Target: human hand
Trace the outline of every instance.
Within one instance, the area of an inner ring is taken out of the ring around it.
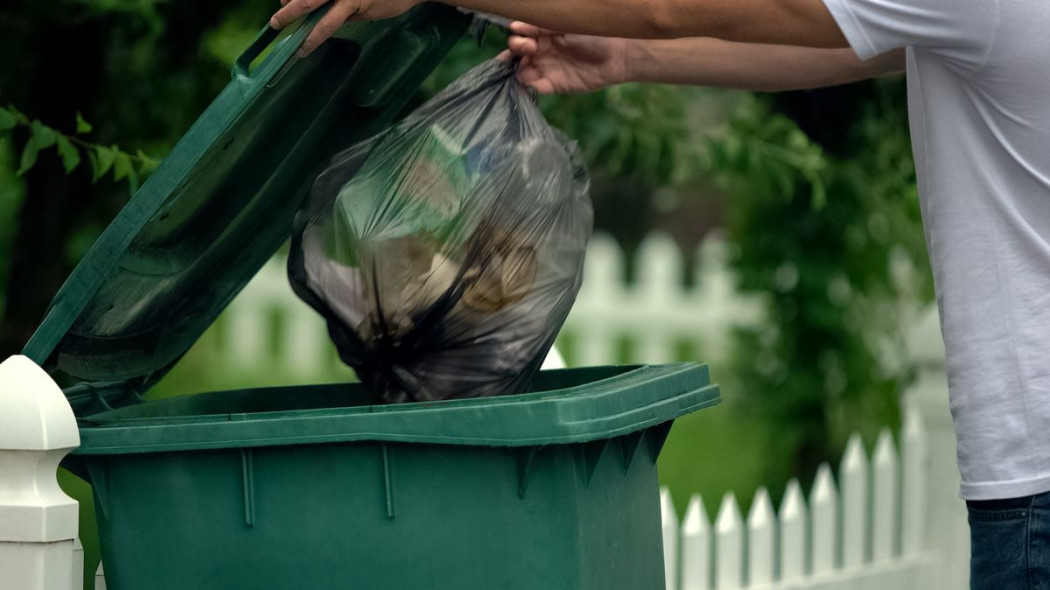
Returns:
[[[518,76],[521,82],[536,89],[541,94],[585,93],[628,81],[629,76],[628,41],[624,39],[557,33],[520,22],[510,24],[511,36],[508,41],[508,50],[500,55],[500,59],[508,61],[513,57],[521,57]]]
[[[303,16],[328,3],[332,4],[328,11],[315,26],[299,50],[299,57],[306,56],[337,31],[345,22],[352,21],[378,20],[398,16],[420,3],[423,0],[281,0],[283,7],[270,18],[270,26],[276,29],[281,29]]]

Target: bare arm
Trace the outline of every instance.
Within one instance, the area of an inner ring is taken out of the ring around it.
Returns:
[[[444,0],[446,4],[494,14],[564,32],[630,38],[652,38],[712,37],[730,41],[831,48],[847,47],[846,39],[821,0]],[[422,0],[282,0],[286,4],[271,19],[271,26],[281,28],[307,13],[329,2],[333,5],[302,47],[308,53],[347,20],[372,20],[397,16]]]
[[[628,81],[713,86],[763,91],[776,91],[836,85],[904,71],[905,50],[896,51],[863,62],[849,49],[826,49],[731,42],[708,38],[694,38],[671,40],[637,40],[551,32],[526,23],[516,22],[511,24],[512,33],[504,59],[513,54],[521,57],[520,80],[545,94],[587,92]]]
[[[663,38],[710,37],[741,42],[795,45],[811,47],[847,47],[846,40],[822,0],[448,0],[447,3],[469,9],[492,13],[563,32],[634,38]]]
[[[898,50],[862,62],[851,49],[828,49],[732,42],[709,38],[672,40],[628,41],[626,55],[628,78],[632,81],[711,86],[760,91],[777,91],[814,88],[848,83],[870,78],[899,73],[905,69],[905,50]]]

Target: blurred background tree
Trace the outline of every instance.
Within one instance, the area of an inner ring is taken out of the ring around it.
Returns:
[[[688,253],[713,229],[724,228],[732,245],[732,263],[742,292],[762,294],[769,319],[762,327],[736,334],[731,365],[713,369],[724,390],[727,408],[682,420],[661,462],[662,475],[684,499],[691,491],[734,488],[746,499],[757,485],[767,484],[778,497],[788,476],[799,474],[806,483],[819,463],[836,458],[849,432],[861,431],[870,444],[878,427],[898,421],[897,396],[910,371],[900,354],[903,329],[898,312],[904,302],[926,303],[932,298],[908,138],[903,81],[880,80],[831,89],[773,95],[665,86],[627,85],[588,95],[542,98],[541,105],[551,122],[579,141],[592,169],[597,229],[612,234],[630,255],[654,228],[669,232]],[[162,158],[229,79],[230,65],[278,5],[272,0],[217,2],[157,0],[8,0],[0,10],[0,84],[0,246],[0,355],[17,354],[43,316],[47,305],[73,267],[128,198],[130,188]],[[480,44],[465,38],[421,89],[416,105],[475,64],[502,49],[503,35],[491,30]],[[715,469],[694,468],[697,455],[711,455]],[[723,453],[735,453],[734,462],[718,461]],[[71,168],[73,148],[81,162]]]

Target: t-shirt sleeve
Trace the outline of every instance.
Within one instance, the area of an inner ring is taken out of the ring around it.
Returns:
[[[861,59],[867,59],[894,49],[905,47],[920,47],[937,52],[968,67],[978,67],[983,63],[996,32],[1000,0],[823,0],[854,50]]]

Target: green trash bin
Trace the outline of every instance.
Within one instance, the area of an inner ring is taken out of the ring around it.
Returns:
[[[57,296],[46,318],[24,351],[58,380],[78,417],[83,444],[65,464],[92,484],[109,590],[349,589],[362,590],[655,590],[664,588],[656,459],[675,418],[719,402],[705,367],[689,364],[648,367],[610,367],[540,373],[530,393],[510,397],[387,406],[370,406],[371,395],[359,384],[307,386],[204,393],[150,402],[141,397],[171,368],[290,234],[292,219],[316,174],[332,153],[385,127],[400,113],[411,94],[466,29],[470,18],[442,5],[423,5],[397,20],[350,25],[306,60],[293,55],[317,16],[281,42],[267,29],[238,60],[232,81],[99,239]],[[272,51],[257,67],[253,63],[271,43]]]

